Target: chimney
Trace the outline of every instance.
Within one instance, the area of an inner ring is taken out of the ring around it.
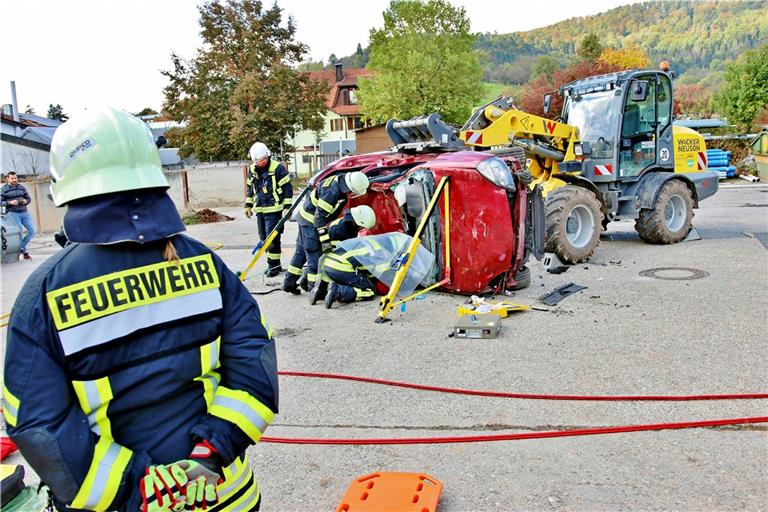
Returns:
[[[338,62],[334,64],[335,68],[336,78],[336,82],[341,82],[344,78],[342,69],[343,65],[341,62]]]
[[[13,120],[17,122],[20,121],[18,113],[18,109],[16,93],[15,81],[10,81],[12,100],[13,116]]]

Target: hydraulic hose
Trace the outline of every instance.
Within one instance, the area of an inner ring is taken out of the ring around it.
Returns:
[[[437,444],[503,441],[594,435],[660,430],[713,427],[729,425],[768,423],[768,416],[667,423],[660,423],[602,427],[540,432],[466,436],[410,438],[341,438],[329,439],[276,437],[262,436],[261,441],[269,443],[327,445],[370,445]],[[279,371],[278,375],[287,376],[343,380],[446,393],[516,399],[590,401],[680,401],[768,399],[768,393],[684,395],[565,395],[512,393],[431,386],[395,381],[329,373],[286,371]]]

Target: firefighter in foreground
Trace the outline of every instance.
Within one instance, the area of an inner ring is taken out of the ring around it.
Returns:
[[[249,219],[255,212],[257,221],[258,236],[261,241],[265,240],[282,218],[284,210],[291,209],[293,190],[288,172],[282,164],[275,160],[271,159],[271,153],[265,144],[256,141],[250,149],[249,155],[253,163],[249,168],[247,182],[247,195],[245,203],[245,214]],[[266,251],[267,262],[266,277],[276,277],[283,270],[281,264],[281,229],[276,236]]]
[[[298,282],[302,275],[302,268],[306,262],[308,283],[310,291],[316,286],[320,287],[310,295],[310,301],[313,305],[316,300],[322,300],[328,285],[318,281],[318,266],[322,250],[322,245],[319,239],[318,230],[325,228],[340,214],[347,201],[348,194],[355,197],[365,194],[368,188],[369,180],[365,174],[356,171],[326,178],[314,189],[299,207],[298,225],[299,229],[295,252],[289,264],[282,287],[284,292],[299,294]]]
[[[57,206],[68,205],[63,224],[71,244],[44,262],[27,280],[14,306],[8,327],[3,411],[9,435],[43,482],[51,488],[57,509],[133,511],[199,509],[228,511],[259,509],[261,493],[245,456],[246,448],[257,442],[277,412],[278,390],[275,345],[260,308],[234,274],[203,244],[180,233],[186,230],[168,194],[159,156],[147,125],[129,114],[107,108],[90,110],[60,126],[53,139],[51,152],[52,196]]]

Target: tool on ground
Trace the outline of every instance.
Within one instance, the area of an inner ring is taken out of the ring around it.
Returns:
[[[482,298],[473,295],[468,304],[463,304],[458,307],[458,315],[486,314],[494,314],[498,315],[502,318],[506,318],[510,313],[524,311],[528,311],[530,307],[522,304],[518,304],[503,300],[499,301]]]
[[[378,472],[357,478],[351,482],[335,512],[436,512],[443,485],[441,481],[425,473],[393,472]]]
[[[587,288],[586,286],[578,285],[573,283],[569,283],[556,288],[553,292],[544,295],[539,298],[545,305],[553,306],[565,298],[571,295]]]
[[[284,225],[291,217],[293,213],[302,203],[304,198],[312,189],[309,184],[302,192],[296,200],[283,216],[266,238],[258,243],[252,250],[253,257],[245,269],[245,270],[238,274],[241,281],[245,281],[249,272],[265,252]]]
[[[454,326],[454,338],[481,339],[496,339],[501,329],[501,316],[497,314],[492,314],[467,314],[459,316]]]
[[[560,259],[555,253],[545,253],[542,260],[542,264],[548,273],[556,274],[560,274],[566,272],[570,267],[570,265],[564,264]]]
[[[388,294],[380,299],[380,310],[375,323],[383,323],[388,321],[387,316],[392,308],[444,284],[450,281],[451,272],[450,263],[450,213],[449,178],[445,176],[440,180],[415,232],[403,260],[398,267]],[[394,301],[404,280],[420,242],[420,238],[435,208],[440,197],[444,191],[445,227],[445,264],[444,279],[397,302]]]

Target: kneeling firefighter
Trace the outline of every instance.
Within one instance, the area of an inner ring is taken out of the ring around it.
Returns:
[[[371,257],[381,252],[398,253],[402,249],[401,233],[395,232],[371,237],[364,237],[367,243],[354,250],[347,250],[341,247],[325,255],[323,259],[323,274],[331,283],[329,288],[324,298],[325,307],[330,309],[335,301],[347,303],[372,299],[375,295],[372,275],[374,271],[395,273],[388,261],[377,264],[383,268],[370,268],[362,263],[359,258],[372,259]]]
[[[258,441],[277,412],[278,390],[275,345],[260,308],[236,276],[203,244],[182,234],[184,226],[168,194],[159,155],[146,124],[127,113],[105,108],[90,110],[69,120],[56,131],[51,148],[52,197],[57,206],[67,205],[63,226],[70,244],[44,262],[27,280],[12,310],[7,335],[3,411],[9,435],[52,493],[58,510],[126,511],[193,510],[226,511],[259,509],[261,493],[245,457],[246,448]]]
[[[306,262],[307,268],[307,276],[310,288],[321,286],[315,293],[320,293],[319,300],[323,298],[328,286],[318,281],[318,266],[320,257],[322,253],[322,245],[319,239],[318,229],[327,228],[328,224],[338,216],[347,202],[348,193],[352,198],[366,194],[369,184],[366,174],[356,171],[338,175],[331,176],[321,181],[299,207],[298,225],[299,229],[295,251],[287,270],[282,287],[283,291],[294,294],[299,293],[298,282],[302,274],[302,268]]]
[[[284,210],[291,209],[293,190],[288,172],[282,164],[271,158],[271,152],[266,145],[260,142],[255,142],[248,152],[253,164],[249,167],[247,183],[247,195],[245,203],[245,214],[249,219],[255,212],[256,216],[259,240],[264,241],[281,220]],[[281,229],[266,250],[267,267],[265,274],[268,278],[276,276],[283,270],[281,264]]]
[[[339,242],[356,237],[360,228],[365,229],[370,229],[376,224],[376,214],[369,205],[361,205],[345,211],[343,215],[324,228],[318,229],[319,237],[324,255],[320,261],[320,277],[322,286],[317,286],[311,290],[310,302],[313,306],[318,300],[322,300],[328,290],[328,285],[331,281],[324,271],[324,262],[328,253],[337,247]]]

